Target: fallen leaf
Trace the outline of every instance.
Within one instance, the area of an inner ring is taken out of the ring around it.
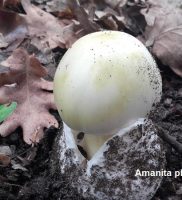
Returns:
[[[113,8],[114,8],[125,5],[127,2],[127,0],[113,0],[115,1],[111,0],[105,0],[105,3],[109,5]]]
[[[66,44],[70,41],[70,35],[66,35],[65,29],[67,28],[67,23],[66,25],[63,21],[59,20],[52,15],[31,4],[29,0],[22,0],[22,5],[26,13],[24,17],[26,20],[28,28],[28,33],[32,40],[32,44],[36,46],[37,48],[42,50],[51,49],[58,47],[65,48],[69,45]],[[75,37],[76,40],[75,32],[71,32],[71,37]],[[74,23],[70,21],[70,24]]]
[[[97,17],[96,22],[104,28],[104,29],[115,30],[124,31],[122,30],[128,31],[134,35],[137,35],[142,32],[143,26],[143,18],[145,18],[141,15],[140,10],[143,6],[144,8],[144,3],[141,2],[143,1],[132,1],[122,0],[114,0],[116,1],[106,0],[102,1],[102,8],[99,9],[97,5],[98,4],[97,0],[95,0],[95,7],[98,9],[95,11],[96,19]]]
[[[143,12],[141,13],[145,16],[148,26],[146,27],[145,34],[144,32],[146,42],[145,43],[147,47],[151,47],[152,52],[155,56],[159,58],[164,65],[168,65],[175,73],[182,77],[182,19],[182,11],[178,9],[173,9],[167,4],[163,4],[167,7],[163,7],[159,4],[151,4],[148,12],[141,11]]]
[[[79,22],[83,29],[87,34],[93,32],[101,30],[101,27],[95,22],[94,22],[93,18],[94,20],[94,14],[95,12],[94,7],[91,6],[89,11],[87,11],[80,5],[78,1],[76,1],[68,0],[68,4],[70,8],[76,17],[76,18]]]
[[[103,11],[101,11],[99,10],[95,12],[96,18],[96,20],[95,21],[100,24],[102,24],[102,25],[105,29],[114,30],[123,30],[125,28],[125,24],[126,25],[124,16],[121,16],[115,11],[110,8],[107,8]]]
[[[10,164],[11,160],[12,159],[8,156],[3,154],[0,154],[0,165],[2,165],[4,167],[8,166]]]
[[[69,9],[68,1],[66,0],[53,0],[49,2],[46,2],[45,10],[48,12],[50,12],[56,14],[57,17],[64,18],[62,17],[66,18],[71,19],[73,18],[73,14],[70,8]]]
[[[14,101],[17,102],[17,107],[13,114],[4,121],[0,126],[0,135],[5,136],[9,135],[13,131],[18,127],[21,126],[23,130],[23,137],[26,143],[31,144],[39,141],[43,136],[43,131],[44,127],[48,128],[52,126],[58,127],[58,123],[54,117],[47,111],[50,109],[56,109],[54,102],[53,94],[51,92],[53,89],[53,84],[41,78],[47,74],[45,68],[43,68],[38,60],[33,56],[29,56],[27,52],[23,49],[17,49],[7,60],[1,63],[3,65],[10,68],[10,72],[0,73],[0,81],[1,79],[0,88],[0,104],[7,103]],[[5,84],[17,83],[14,87]]]
[[[17,48],[19,44],[23,41],[27,33],[27,30],[26,23],[23,17],[20,15],[19,14],[3,10],[0,10],[0,48],[3,48],[8,47],[8,50],[13,50]]]
[[[2,6],[10,8],[16,8],[19,4],[20,6],[20,1],[22,0],[4,0],[4,5]]]
[[[144,29],[145,29],[146,23],[145,19],[143,15],[141,15],[140,11],[141,9],[146,7],[146,4],[147,0],[133,0],[131,1],[127,1],[127,4],[123,7],[121,9],[121,13],[125,16],[125,20],[126,22],[127,28],[130,32],[131,33],[135,36],[137,36],[143,33]]]
[[[145,8],[141,9],[140,12],[143,16],[144,15],[146,22],[148,26],[153,26],[155,21],[156,17],[160,15],[164,15],[166,13],[166,9],[168,10],[167,13],[170,9],[172,12],[172,7],[167,4],[166,0],[159,1],[155,0],[154,1],[148,0],[146,4],[145,3]]]

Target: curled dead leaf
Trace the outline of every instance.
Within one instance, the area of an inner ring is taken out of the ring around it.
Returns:
[[[58,47],[64,48],[69,47],[72,45],[70,41],[74,41],[78,38],[77,37],[72,29],[69,30],[69,35],[65,34],[67,28],[68,29],[69,25],[74,23],[72,21],[66,22],[66,24],[65,25],[64,20],[62,21],[57,19],[57,18],[50,14],[31,4],[29,0],[22,0],[22,5],[26,13],[24,17],[26,21],[28,28],[28,35],[30,36],[32,44],[36,46],[38,49],[43,50],[52,49]]]
[[[0,10],[0,48],[3,48],[8,47],[8,50],[12,50],[16,49],[21,42],[22,42],[25,37],[27,33],[27,28],[26,23],[23,17],[20,15],[19,14],[3,10]]]
[[[81,26],[87,34],[93,32],[100,30],[101,30],[100,26],[93,20],[93,17],[95,12],[94,7],[90,7],[90,10],[88,11],[83,8],[79,3],[80,2],[76,1],[69,0],[68,3],[69,6],[72,11],[76,17],[76,18],[79,22]]]
[[[59,18],[63,18],[72,19],[73,18],[73,14],[70,8],[69,9],[68,1],[66,0],[53,0],[51,1],[46,3],[45,9],[48,13],[49,12],[56,14],[56,16],[61,17]]]
[[[146,19],[147,24],[147,26],[144,34],[146,43],[145,41],[146,46],[151,47],[152,51],[153,54],[159,59],[160,59],[163,64],[168,66],[177,74],[182,77],[182,19],[182,11],[178,9],[174,9],[167,4],[164,4],[164,7],[162,7],[162,4],[157,3],[154,1],[155,3],[150,5],[150,7],[148,11],[147,12],[145,8],[142,12]]]
[[[97,11],[95,12],[96,18],[97,23],[102,24],[103,27],[110,30],[123,30],[125,28],[125,24],[126,25],[124,16],[119,16],[117,12],[109,8],[103,11]]]

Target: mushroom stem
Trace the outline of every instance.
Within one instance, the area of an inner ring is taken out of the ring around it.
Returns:
[[[87,155],[87,159],[90,160],[100,148],[108,139],[112,137],[113,134],[109,135],[104,135],[88,134],[84,134],[83,138],[79,138],[78,134],[79,135],[80,134],[79,132],[72,129],[71,130],[71,131],[73,135],[75,141],[77,145],[78,145],[82,146],[85,151],[86,151]]]
[[[89,134],[85,134],[84,136],[84,140],[83,147],[87,153],[88,159],[89,160],[91,159],[98,150],[112,135],[99,135]]]

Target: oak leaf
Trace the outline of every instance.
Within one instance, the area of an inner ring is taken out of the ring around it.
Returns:
[[[0,104],[7,103],[14,101],[18,104],[16,109],[13,114],[4,121],[0,126],[0,135],[5,136],[9,135],[13,131],[18,127],[21,126],[23,130],[23,137],[25,142],[29,144],[37,142],[43,137],[43,129],[52,126],[58,127],[58,123],[54,117],[49,113],[48,109],[56,109],[52,92],[53,88],[53,83],[41,78],[47,75],[46,70],[34,56],[32,55],[29,56],[27,52],[23,49],[17,49],[9,58],[1,63],[1,65],[6,66],[8,70],[7,69],[4,73],[4,69],[0,74]]]
[[[44,50],[48,49],[52,49],[57,47],[66,48],[70,47],[70,36],[71,38],[75,37],[75,41],[77,39],[76,36],[72,30],[71,28],[70,30],[71,34],[67,35],[67,30],[70,24],[73,24],[73,22],[69,20],[69,24],[66,24],[62,21],[57,19],[57,18],[50,14],[31,4],[29,0],[22,0],[21,2],[26,14],[24,17],[26,21],[28,29],[28,34],[31,38],[31,42],[39,49],[44,49]]]

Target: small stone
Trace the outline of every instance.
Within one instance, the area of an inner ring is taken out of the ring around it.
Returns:
[[[0,145],[0,154],[5,154],[3,155],[11,156],[12,154],[12,152],[9,146],[6,146]]]
[[[164,105],[168,107],[171,105],[172,101],[172,99],[171,98],[167,98],[166,100],[165,98]]]

